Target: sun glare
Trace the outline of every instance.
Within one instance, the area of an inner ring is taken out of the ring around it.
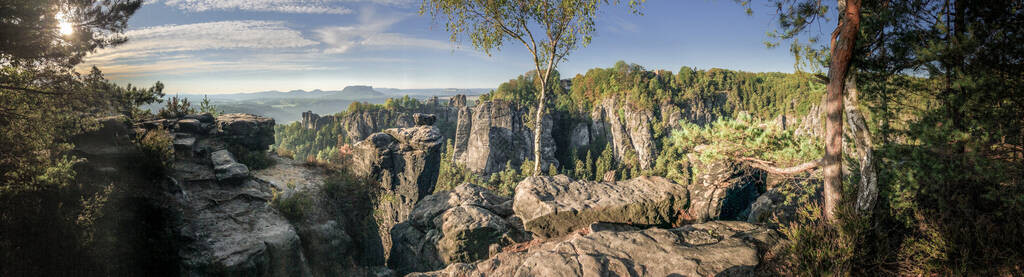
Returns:
[[[58,21],[58,25],[59,31],[61,35],[69,35],[73,33],[74,31],[73,25],[69,22],[68,21],[66,16],[63,12],[59,12],[58,14],[57,12],[56,18]]]

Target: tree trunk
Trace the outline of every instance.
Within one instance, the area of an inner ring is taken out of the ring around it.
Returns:
[[[871,136],[870,132],[867,128],[866,120],[858,107],[858,92],[855,74],[852,73],[847,76],[846,81],[845,112],[849,129],[855,145],[860,166],[860,180],[858,186],[857,198],[855,204],[856,209],[863,215],[869,214],[873,208],[878,195],[877,176],[874,165],[873,153]]]
[[[541,81],[540,97],[538,99],[536,118],[534,125],[534,139],[533,143],[534,147],[534,167],[532,176],[539,176],[541,171],[541,162],[542,158],[541,149],[541,142],[543,127],[543,121],[542,123],[545,107],[547,79],[549,77],[545,75]]]
[[[845,6],[838,28],[838,40],[833,39],[834,45],[831,52],[831,62],[829,66],[829,82],[827,86],[826,109],[827,114],[824,138],[825,146],[825,153],[823,158],[824,184],[824,203],[823,211],[825,219],[830,222],[835,222],[838,203],[841,199],[842,179],[842,158],[843,100],[842,93],[847,73],[851,63],[853,51],[860,23],[860,0],[839,0],[840,6]]]

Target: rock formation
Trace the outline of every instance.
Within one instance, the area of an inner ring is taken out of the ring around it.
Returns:
[[[617,161],[625,161],[626,157],[635,155],[641,169],[649,169],[653,167],[657,151],[653,142],[654,139],[650,128],[655,118],[652,111],[639,109],[621,103],[614,98],[609,98],[602,101],[591,113],[591,122],[589,126],[589,135],[591,139],[603,138],[611,144],[607,147],[612,147],[614,156]],[[574,144],[584,144],[581,142],[574,142]]]
[[[352,168],[354,173],[379,183],[379,195],[374,214],[382,243],[384,258],[388,257],[392,247],[390,231],[394,225],[407,219],[411,213],[415,204],[421,199],[432,193],[437,180],[440,161],[440,149],[444,139],[437,127],[428,125],[415,126],[417,127],[388,129],[383,132],[370,135],[367,139],[355,144]]]
[[[530,247],[523,251],[510,251],[501,253],[487,260],[471,264],[461,263],[453,264],[440,271],[412,274],[408,276],[642,276],[755,276],[764,254],[778,243],[779,236],[777,232],[744,222],[710,222],[671,229],[654,228],[643,230],[624,228],[609,228],[596,225],[587,230],[589,234],[576,234],[562,241],[551,241]]]
[[[724,161],[718,161],[708,164],[702,162],[692,154],[687,156],[697,175],[694,182],[689,185],[690,205],[687,211],[690,217],[695,221],[718,220],[746,220],[748,216],[750,207],[766,188],[766,175],[763,171],[745,166],[728,160]]]
[[[687,188],[660,177],[640,177],[625,181],[609,182],[574,181],[563,175],[551,177],[529,177],[516,186],[514,208],[516,215],[522,218],[526,230],[543,237],[555,237],[562,236],[597,222],[624,223],[646,226],[669,226],[676,222],[687,204]]]
[[[390,232],[394,243],[388,265],[401,274],[437,270],[449,264],[472,262],[488,258],[502,247],[512,243],[526,241],[527,237],[518,218],[514,217],[510,199],[495,195],[486,189],[467,183],[458,186],[452,191],[438,193],[426,197],[418,203],[407,221],[396,225]]]
[[[528,109],[519,107],[510,102],[501,100],[494,100],[480,103],[473,109],[468,119],[460,118],[457,129],[456,142],[466,142],[466,146],[456,145],[456,153],[462,153],[461,149],[465,149],[464,154],[457,155],[458,161],[465,164],[468,169],[483,175],[488,175],[503,170],[508,163],[517,168],[527,161],[533,159],[533,130],[527,123],[528,119],[533,117],[527,114]],[[554,158],[555,144],[550,132],[552,119],[549,115],[544,117],[543,124],[543,131],[541,144],[542,152],[541,168],[546,169],[551,165],[557,166],[558,161]],[[466,125],[470,126],[468,136],[463,133]]]
[[[247,114],[226,114],[214,118],[208,115],[191,115],[179,120],[160,120],[139,124],[141,132],[164,132],[153,127],[160,126],[173,134],[174,160],[168,175],[176,190],[173,208],[181,218],[181,225],[174,227],[185,243],[178,252],[181,260],[182,275],[309,276],[310,271],[300,243],[300,238],[294,227],[267,203],[272,197],[270,185],[251,178],[248,167],[238,161],[228,149],[235,146],[252,151],[264,151],[273,141],[273,119]]]

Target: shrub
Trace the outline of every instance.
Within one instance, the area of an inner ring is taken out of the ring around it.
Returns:
[[[280,212],[286,218],[290,221],[295,222],[303,220],[312,207],[313,203],[312,199],[308,192],[304,191],[294,191],[290,196],[285,197],[285,193],[272,187],[272,194],[271,205]]]
[[[149,130],[138,139],[138,145],[145,156],[141,166],[146,169],[153,176],[161,174],[170,166],[174,159],[173,140],[173,136],[166,130],[161,127],[156,129]]]
[[[238,162],[246,165],[252,171],[268,168],[274,165],[275,161],[270,157],[268,152],[264,151],[253,151],[239,145],[234,145],[230,147],[229,151],[236,156]]]
[[[160,109],[158,116],[162,118],[181,118],[186,115],[196,113],[195,109],[191,107],[191,104],[187,98],[180,98],[176,95],[166,100],[166,106]]]

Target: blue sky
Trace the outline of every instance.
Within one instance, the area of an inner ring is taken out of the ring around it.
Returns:
[[[223,93],[302,89],[335,90],[350,85],[368,85],[393,88],[483,88],[494,87],[533,68],[528,52],[522,47],[510,42],[498,52],[488,56],[474,49],[468,42],[451,43],[442,22],[435,22],[427,15],[418,15],[419,0],[148,0],[129,22],[128,43],[89,55],[83,67],[97,65],[109,78],[121,83],[149,85],[158,80],[164,82],[168,93]],[[741,6],[730,0],[648,0],[641,15],[631,14],[626,7],[609,7],[600,11],[592,44],[573,52],[559,67],[563,77],[569,77],[595,67],[610,67],[620,59],[652,69],[678,70],[681,66],[714,67],[751,71],[793,72],[793,60],[786,45],[773,49],[763,47],[776,11],[762,4],[753,4],[754,16],[747,16]]]

